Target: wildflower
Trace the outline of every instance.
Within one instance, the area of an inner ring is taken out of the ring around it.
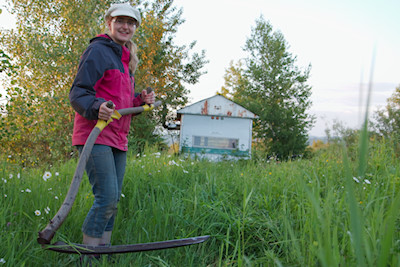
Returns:
[[[56,199],[58,200],[59,199],[56,195],[55,198]]]
[[[31,191],[28,187],[25,191],[25,192],[30,193],[31,193]]]
[[[366,179],[363,181],[367,184],[371,184],[371,182],[367,179]]]
[[[7,222],[7,227],[9,227],[13,224],[11,222]]]
[[[40,210],[37,210],[34,212],[36,216],[40,216],[41,214]]]
[[[269,172],[269,175],[272,175],[272,172]]]
[[[4,195],[5,199],[7,196],[5,193]]]
[[[59,172],[57,172],[56,171],[55,176],[59,176]]]
[[[48,188],[48,191],[51,191],[52,189],[53,188]]]
[[[168,165],[174,165],[179,166],[174,160],[170,160],[172,161],[169,161]]]
[[[20,179],[20,173],[18,173],[17,176],[18,179]]]
[[[357,177],[353,177],[353,180],[357,182],[358,183],[360,183],[359,179]]]
[[[13,174],[9,174],[9,179],[12,179],[13,178]]]
[[[23,190],[21,190],[21,193],[26,192]]]
[[[182,171],[186,174],[190,173],[188,171],[184,170]]]
[[[3,178],[2,179],[4,183],[7,183],[7,180]]]
[[[121,195],[121,197],[125,198],[125,196],[122,192]]]
[[[50,178],[51,178],[52,174],[50,172],[46,171],[43,176],[43,180],[46,181]]]
[[[50,210],[49,206],[48,208],[47,206],[44,210],[46,214],[49,214]]]
[[[6,262],[3,257],[2,259],[1,257],[0,262],[1,264],[5,264]]]

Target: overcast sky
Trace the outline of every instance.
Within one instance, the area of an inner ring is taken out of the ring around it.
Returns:
[[[242,49],[257,19],[262,16],[277,30],[281,31],[290,46],[289,51],[298,58],[296,65],[300,67],[312,66],[310,78],[308,82],[312,87],[312,96],[313,106],[309,113],[316,114],[317,122],[310,135],[324,136],[324,130],[336,118],[352,128],[359,127],[365,104],[366,93],[370,79],[373,79],[371,111],[378,106],[383,106],[400,83],[400,0],[238,0],[175,0],[173,5],[183,9],[183,17],[186,21],[179,28],[175,41],[178,45],[188,44],[196,39],[197,43],[194,49],[199,52],[204,49],[209,62],[203,69],[209,73],[202,76],[199,83],[190,87],[190,104],[212,96],[224,85],[223,76],[231,61],[236,61],[247,56]],[[0,27],[10,27],[16,22],[3,10],[0,19]],[[373,73],[371,77],[371,63],[375,54]]]
[[[196,50],[205,49],[207,58],[210,62],[205,69],[209,72],[202,77],[197,85],[191,87],[191,101],[195,102],[213,95],[224,85],[223,76],[231,60],[236,61],[247,56],[242,49],[256,21],[261,15],[277,30],[281,31],[290,46],[290,52],[297,57],[297,65],[301,67],[312,66],[309,83],[312,87],[313,108],[309,111],[317,116],[317,122],[310,134],[324,137],[325,124],[331,125],[334,119],[340,120],[349,127],[355,128],[360,126],[360,102],[365,105],[366,93],[371,76],[371,64],[375,50],[371,109],[385,105],[386,100],[400,83],[400,0],[301,0],[205,0],[201,1],[175,0],[175,6],[183,8],[183,17],[186,21],[180,28],[175,42],[184,44],[197,39]],[[364,90],[360,101],[360,88]]]

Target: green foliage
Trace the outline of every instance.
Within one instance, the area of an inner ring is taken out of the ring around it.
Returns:
[[[105,30],[104,15],[106,8],[114,1],[104,0],[86,1],[64,0],[23,0],[19,1],[7,1],[13,5],[11,11],[16,16],[18,24],[15,30],[1,30],[1,70],[10,75],[7,85],[7,103],[1,105],[0,142],[2,143],[1,154],[12,155],[14,160],[25,165],[34,165],[40,163],[50,163],[57,159],[69,158],[74,113],[68,101],[68,93],[76,72],[79,60],[90,39]],[[149,86],[156,88],[156,94],[164,100],[164,107],[151,118],[150,124],[153,128],[156,122],[165,122],[171,115],[169,111],[187,103],[187,92],[182,82],[196,83],[201,74],[200,70],[206,62],[204,58],[204,52],[191,54],[194,44],[179,47],[173,44],[173,37],[179,25],[184,22],[180,19],[182,11],[172,7],[173,0],[138,1],[143,18],[143,22],[133,40],[138,44],[140,65],[136,77],[137,92]]]
[[[256,27],[252,29],[252,33],[246,42],[244,49],[249,55],[246,59],[246,68],[242,70],[240,64],[235,67],[231,65],[227,72],[226,79],[226,87],[230,90],[234,100],[247,108],[259,116],[254,128],[255,136],[265,144],[266,152],[270,155],[275,155],[282,159],[295,154],[302,154],[307,146],[308,132],[313,123],[314,117],[306,113],[310,105],[311,87],[306,84],[309,76],[310,66],[303,71],[295,66],[296,58],[288,52],[289,46],[280,32],[274,32],[270,23],[265,21],[262,17],[256,21]]]
[[[400,154],[400,146],[398,141],[400,138],[400,86],[398,86],[392,96],[387,100],[387,104],[385,108],[377,111],[374,115],[374,120],[372,123],[372,127],[377,134],[382,137],[392,141],[396,147],[396,151]]]
[[[201,235],[212,235],[206,243],[187,247],[150,252],[115,255],[115,266],[341,266],[399,266],[400,253],[398,224],[399,214],[400,167],[392,146],[383,140],[375,140],[370,143],[364,176],[358,176],[359,162],[346,156],[345,147],[333,145],[319,152],[319,156],[308,160],[304,159],[279,163],[275,161],[267,162],[263,160],[213,163],[172,156],[149,147],[139,155],[133,154],[129,155],[118,214],[112,240],[113,245],[150,242]],[[73,266],[80,256],[61,254],[43,250],[36,242],[37,232],[42,230],[58,209],[68,189],[76,164],[76,159],[63,164],[55,164],[49,169],[24,168],[3,161],[0,167],[0,205],[4,207],[0,211],[0,249],[7,266]],[[73,242],[81,242],[81,224],[92,203],[91,188],[85,176],[78,195],[68,217],[56,234],[54,241],[64,239]],[[50,171],[53,175],[46,182],[42,178],[45,171]],[[107,256],[102,258],[100,266],[108,266]],[[41,215],[35,216],[35,210],[39,210]]]

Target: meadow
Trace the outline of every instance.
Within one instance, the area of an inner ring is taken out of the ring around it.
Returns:
[[[213,163],[165,153],[149,148],[142,154],[130,154],[128,162],[116,225],[112,241],[113,245],[150,242],[204,235],[211,235],[210,239],[203,244],[157,251],[115,255],[110,259],[103,256],[97,266],[400,266],[399,205],[400,165],[392,145],[383,141],[372,141],[363,156],[340,145],[332,145],[319,151],[310,159],[298,159],[286,162],[256,158],[246,161]],[[5,157],[0,166],[0,228],[0,266],[76,266],[79,256],[46,251],[36,242],[37,232],[43,229],[59,208],[68,189],[77,163],[76,159],[46,168],[24,169],[12,164]],[[85,174],[78,196],[68,217],[53,239],[81,243],[81,225],[93,199]]]

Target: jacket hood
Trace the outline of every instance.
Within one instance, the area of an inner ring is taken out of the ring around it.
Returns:
[[[104,45],[111,47],[117,54],[122,55],[122,46],[114,42],[109,35],[105,34],[100,34],[90,40],[90,44],[93,44],[98,42],[103,44]]]

